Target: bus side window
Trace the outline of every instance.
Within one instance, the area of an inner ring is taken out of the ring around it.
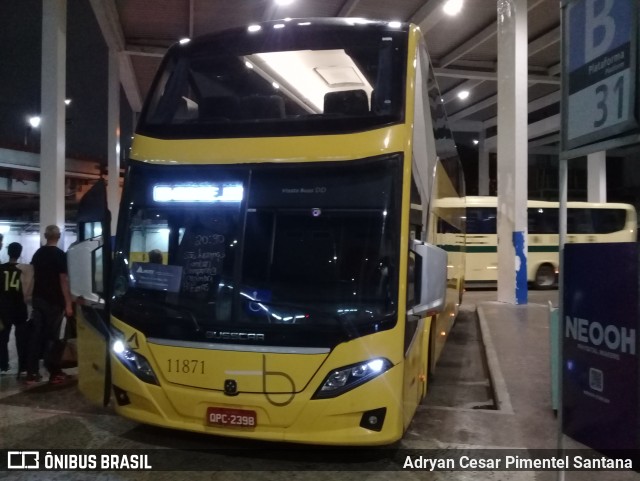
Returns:
[[[474,207],[466,209],[467,221],[467,234],[496,234],[497,230],[496,215],[496,208],[491,208]]]

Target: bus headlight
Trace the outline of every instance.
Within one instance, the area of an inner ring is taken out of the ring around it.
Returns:
[[[124,338],[123,333],[113,328],[111,350],[126,368],[142,381],[152,384],[159,385],[159,383],[154,372],[146,358],[140,354],[128,348]]]
[[[384,358],[378,358],[334,370],[326,377],[320,387],[313,396],[312,399],[322,399],[336,397],[376,377],[385,372],[392,367],[392,363],[388,360]]]

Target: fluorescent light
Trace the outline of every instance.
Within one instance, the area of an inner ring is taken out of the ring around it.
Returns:
[[[464,100],[469,97],[469,93],[470,94],[468,90],[463,90],[459,92],[458,93],[457,95],[460,100]]]
[[[262,27],[259,25],[251,25],[248,27],[248,31],[251,32],[255,32],[260,31]]]
[[[479,140],[475,139],[472,140],[474,141],[472,141],[474,145],[478,145],[479,144]]]
[[[301,26],[306,26],[311,25],[311,22],[299,22],[298,25]]]
[[[245,61],[245,66],[249,69],[253,69],[254,67],[252,63],[248,61]]]
[[[65,105],[67,105],[67,106],[71,104],[71,99],[68,98],[64,100]]]
[[[275,89],[279,89],[280,87],[278,83],[274,81],[273,83],[272,81],[272,85]]]
[[[392,21],[388,23],[388,26],[391,28],[400,28],[402,24],[400,21]]]
[[[183,45],[188,43],[190,42],[190,38],[183,38],[179,40],[179,43]]]
[[[275,29],[281,29],[285,27],[285,25],[281,23],[277,24],[276,24],[272,27]]]
[[[443,10],[447,15],[454,16],[460,13],[461,10],[463,5],[463,0],[449,0],[443,5]]]

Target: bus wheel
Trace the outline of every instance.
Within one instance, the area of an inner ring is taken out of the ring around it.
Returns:
[[[546,289],[550,288],[554,285],[556,281],[556,277],[555,268],[550,264],[543,264],[539,266],[536,272],[534,282],[534,287],[537,289]]]

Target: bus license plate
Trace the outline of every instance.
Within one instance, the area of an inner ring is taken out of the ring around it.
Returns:
[[[249,428],[257,427],[257,416],[255,411],[238,409],[224,408],[208,407],[206,417],[207,424],[215,426]]]

